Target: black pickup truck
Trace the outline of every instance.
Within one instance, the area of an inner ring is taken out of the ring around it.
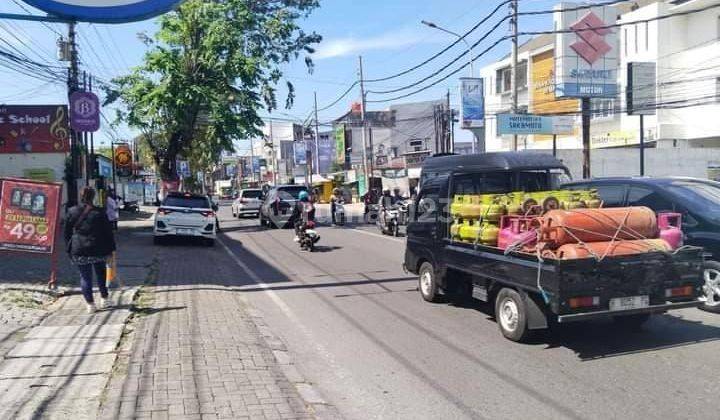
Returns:
[[[608,317],[626,325],[639,326],[653,314],[675,309],[699,306],[703,283],[703,249],[694,247],[684,247],[673,253],[659,252],[625,256],[609,256],[599,261],[593,258],[569,260],[540,259],[534,254],[515,252],[508,254],[496,247],[453,240],[449,230],[452,220],[449,210],[451,198],[456,194],[501,194],[517,191],[529,192],[555,190],[569,178],[567,167],[551,155],[525,152],[517,153],[508,152],[476,155],[430,157],[423,163],[420,192],[411,206],[404,266],[406,270],[419,275],[419,289],[425,301],[438,302],[442,296],[478,299],[494,303],[496,319],[503,336],[514,341],[524,341],[533,330],[542,329],[555,322],[562,323]]]

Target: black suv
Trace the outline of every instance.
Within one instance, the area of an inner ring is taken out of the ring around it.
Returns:
[[[626,178],[608,178],[585,180],[563,184],[562,189],[597,189],[606,207],[639,206],[647,206],[656,212],[671,211],[683,214],[682,227],[685,237],[685,244],[703,247],[715,260],[720,260],[720,182],[694,178],[677,178],[673,177],[663,178],[628,177]],[[707,283],[712,285],[712,294],[705,309],[720,311],[720,263],[708,261],[705,275]],[[713,304],[717,305],[712,309],[708,306]]]

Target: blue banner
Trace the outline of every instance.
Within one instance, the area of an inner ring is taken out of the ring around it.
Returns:
[[[306,141],[298,141],[294,143],[294,161],[295,165],[307,165],[306,150]]]
[[[323,174],[330,173],[332,169],[332,165],[335,160],[335,138],[321,138],[319,145],[319,172]]]
[[[535,115],[511,114],[497,114],[497,135],[516,134],[552,134],[553,128],[552,117],[539,116]]]
[[[484,92],[483,85],[484,79],[480,78],[461,78],[461,101],[462,107],[461,118],[462,128],[479,128],[484,127],[485,110],[484,109]]]

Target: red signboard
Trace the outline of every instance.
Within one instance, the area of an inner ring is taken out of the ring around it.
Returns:
[[[53,254],[59,215],[62,185],[54,183],[47,183],[15,179],[2,179],[0,183],[0,250],[18,251]]]
[[[20,106],[0,105],[0,153],[64,153],[69,151],[68,109],[66,105],[24,105]]]

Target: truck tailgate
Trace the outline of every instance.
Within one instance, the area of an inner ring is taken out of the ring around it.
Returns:
[[[697,306],[703,283],[702,267],[703,261],[701,248],[686,248],[674,253],[656,253],[606,258],[601,261],[590,259],[557,261],[557,288],[551,302],[552,311],[559,315],[559,322],[581,320],[601,316],[656,312],[685,307]]]

